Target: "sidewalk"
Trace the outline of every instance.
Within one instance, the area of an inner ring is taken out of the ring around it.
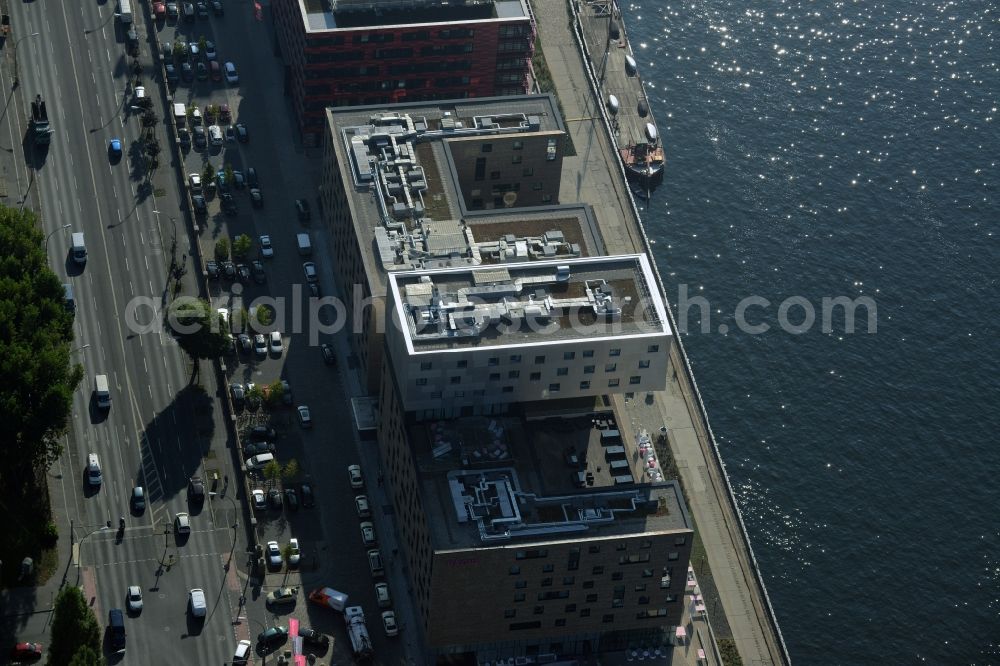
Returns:
[[[615,396],[616,407],[632,419],[633,432],[641,426],[655,433],[665,423],[671,430],[670,444],[686,487],[689,507],[706,548],[725,614],[745,665],[782,663],[781,650],[768,622],[760,589],[756,583],[735,514],[729,505],[721,475],[711,454],[711,444],[686,381],[682,382],[690,398],[686,400],[677,376],[679,368],[683,374],[679,354],[673,354],[668,390],[657,394],[651,407],[631,401],[627,406],[622,395]],[[608,137],[571,28],[569,9],[564,2],[533,3],[543,51],[564,110],[566,124],[578,155],[564,160],[564,183],[576,183],[576,188],[563,186],[562,200],[587,202],[595,208],[608,254],[645,250],[629,200],[630,196],[618,170],[618,158]]]

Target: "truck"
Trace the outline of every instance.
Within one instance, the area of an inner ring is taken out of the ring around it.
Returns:
[[[353,653],[356,660],[366,660],[371,658],[374,652],[372,646],[371,640],[366,627],[363,609],[359,606],[351,606],[344,609],[344,616],[348,633],[352,646]]]
[[[53,131],[48,118],[45,102],[39,93],[31,104],[31,126],[34,137],[34,141],[36,145],[49,145]]]
[[[182,128],[186,126],[187,118],[187,107],[182,103],[173,103],[173,112],[175,123],[178,128]]]
[[[348,601],[348,595],[329,587],[324,587],[313,590],[309,595],[309,600],[318,605],[333,609],[343,613]]]
[[[128,25],[132,23],[133,17],[130,2],[130,0],[119,0],[119,8],[118,17],[122,24]]]

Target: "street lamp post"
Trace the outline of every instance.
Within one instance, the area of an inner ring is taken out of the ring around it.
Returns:
[[[71,550],[74,546],[77,550],[77,576],[76,585],[79,586],[80,574],[80,570],[82,567],[82,546],[85,540],[92,534],[96,532],[104,532],[110,529],[109,525],[104,525],[93,528],[89,531],[77,542],[75,539],[74,524],[71,519]]]
[[[14,54],[14,68],[13,87],[17,87],[19,82],[18,67],[18,53],[17,48],[19,43],[23,40],[32,37],[38,36],[40,32],[35,32],[28,35],[23,36],[15,41],[13,46]]]
[[[46,236],[44,242],[44,248],[47,255],[47,244],[50,237],[59,231],[67,229],[71,227],[71,224],[67,223],[56,229],[50,232]]]

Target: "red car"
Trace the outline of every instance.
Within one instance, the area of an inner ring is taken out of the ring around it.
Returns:
[[[230,108],[228,104],[224,104],[220,106],[220,120],[226,123],[231,122],[232,118]]]
[[[154,14],[157,20],[164,19],[166,15],[166,8],[165,3],[161,1],[158,1],[153,3]]]
[[[38,643],[30,643],[24,642],[18,644],[12,649],[10,657],[13,660],[30,660],[32,661],[40,659],[42,655],[42,645]]]

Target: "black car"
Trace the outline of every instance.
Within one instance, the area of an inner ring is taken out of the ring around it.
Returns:
[[[299,629],[298,634],[303,640],[307,644],[319,647],[324,650],[328,648],[330,640],[328,636],[320,633],[313,629],[300,626]]]
[[[239,351],[246,354],[250,353],[252,350],[252,343],[251,339],[249,335],[245,333],[240,333],[237,339],[237,343]]]
[[[276,449],[275,443],[263,441],[261,442],[249,442],[244,447],[244,454],[248,457],[264,453],[274,453]]]
[[[212,260],[206,261],[206,273],[210,279],[217,279],[219,276],[219,268],[217,262]]]
[[[325,364],[330,365],[336,365],[336,358],[333,346],[327,343],[323,343],[321,346],[321,350],[323,358]]]
[[[243,173],[238,170],[233,170],[233,182],[234,186],[238,189],[242,189],[246,187],[246,180]]]
[[[211,3],[212,9],[215,16],[220,16],[220,17],[224,15],[224,8],[221,0],[213,0]]]
[[[226,128],[226,140],[232,142],[236,140],[236,135],[234,127],[231,125]]]
[[[259,187],[258,176],[255,167],[249,167],[246,171],[246,178],[248,186],[254,188]]]
[[[308,201],[304,199],[297,199],[295,202],[295,206],[299,220],[305,222],[311,220],[311,213]]]
[[[237,206],[232,194],[224,193],[220,195],[221,208],[224,212],[230,215],[235,215],[237,212]]]
[[[241,263],[242,264],[238,264],[236,268],[239,281],[244,283],[250,281],[250,270],[246,265]]]
[[[167,2],[166,7],[166,11],[168,18],[173,19],[177,19],[179,15],[179,11],[178,6],[176,2]]]
[[[133,487],[132,496],[132,506],[134,511],[141,514],[145,510],[146,502],[144,489],[140,486]]]
[[[240,384],[236,383],[231,385],[230,389],[231,391],[233,402],[237,407],[241,407],[245,401],[245,392],[244,387]]]
[[[192,81],[194,76],[193,69],[190,63],[186,62],[181,64],[181,76],[183,80],[188,82]]]
[[[247,129],[245,125],[241,123],[237,123],[235,126],[236,135],[239,142],[244,143],[249,143],[249,134]]]
[[[201,478],[197,476],[190,478],[187,491],[189,500],[198,503],[203,502],[205,498],[205,487]]]
[[[170,84],[175,84],[178,82],[179,78],[175,65],[171,63],[167,63],[165,67],[167,82]]]
[[[315,503],[315,497],[310,483],[302,483],[299,489],[299,493],[301,501],[301,505],[304,507],[313,507]]]
[[[266,281],[266,274],[262,262],[258,260],[253,260],[251,264],[252,273],[254,281],[258,284],[264,284]]]
[[[203,81],[208,80],[208,69],[204,62],[198,62],[196,66],[197,76],[198,80]]]
[[[270,507],[276,509],[280,510],[282,505],[282,497],[281,492],[277,489],[272,488],[267,494],[267,501]]]
[[[207,212],[207,204],[204,196],[200,194],[192,195],[192,203],[194,211],[197,215],[205,215]]]
[[[272,427],[261,425],[259,425],[252,428],[248,435],[251,442],[252,441],[273,441],[278,438],[276,430]]]
[[[252,206],[255,208],[262,208],[264,203],[262,193],[260,189],[256,187],[252,187],[249,191],[249,195],[251,200]]]
[[[196,148],[205,148],[207,145],[206,129],[202,126],[197,125],[193,128],[194,144]]]
[[[183,149],[189,149],[191,144],[191,136],[189,132],[186,128],[178,128],[177,132],[179,141]]]
[[[298,496],[294,488],[286,488],[284,492],[285,496],[285,502],[290,511],[297,511],[299,507],[299,501]]]
[[[231,280],[235,279],[236,275],[236,271],[235,264],[230,261],[224,261],[222,264],[223,273],[226,278]]]
[[[265,630],[258,635],[257,642],[259,647],[272,647],[284,644],[288,638],[288,631],[286,627],[282,626],[276,626]]]
[[[196,9],[198,18],[203,19],[208,19],[208,8],[206,2],[197,2]]]

